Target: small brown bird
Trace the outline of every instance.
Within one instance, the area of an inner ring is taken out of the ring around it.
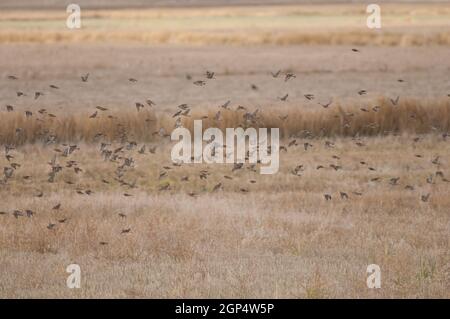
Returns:
[[[319,103],[317,104],[321,105],[323,108],[327,108],[332,104],[332,100],[329,100],[331,101],[325,104]]]
[[[144,105],[142,103],[138,102],[135,103],[135,104],[137,111],[140,111],[141,108],[144,108]]]
[[[398,96],[394,99],[390,99],[390,100],[393,105],[397,105],[399,101],[399,98],[401,97]]]
[[[127,229],[123,229],[121,232],[121,234],[131,233],[129,232],[131,232],[131,228],[125,228]]]
[[[233,171],[238,170],[242,168],[243,167],[243,163],[235,163],[233,167],[232,172],[235,172]]]
[[[400,177],[395,177],[397,178],[391,178],[389,182],[390,184],[394,186],[397,185],[398,185],[398,180],[399,182]]]
[[[276,78],[280,75],[281,71],[282,70],[278,70],[278,71],[274,73],[272,71],[271,74],[274,79],[275,78]]]
[[[231,100],[226,101],[225,103],[220,106],[222,108],[227,109],[231,102]]]
[[[214,192],[217,191],[222,188],[222,183],[218,183],[218,184],[214,186],[212,191]]]
[[[16,219],[20,216],[23,216],[23,213],[22,212],[18,210],[14,210],[13,215]]]
[[[332,199],[331,195],[327,194],[324,194],[324,197],[326,201],[331,200]]]
[[[81,76],[82,82],[87,82],[89,77],[89,73],[86,74]]]
[[[304,147],[305,151],[307,151],[309,147],[313,147],[313,145],[307,142],[305,144],[304,142]]]
[[[430,197],[430,193],[429,193],[425,195],[421,195],[421,200],[424,202],[428,202]]]
[[[358,91],[359,96],[360,95],[364,95],[367,94],[367,91],[365,90],[362,90]]]
[[[289,95],[290,94],[287,94],[281,97],[278,98],[282,101],[287,101],[287,99]]]
[[[206,82],[201,80],[199,80],[192,83],[197,86],[202,86],[206,85]]]
[[[286,73],[285,78],[285,82],[286,82],[291,79],[296,78],[296,75],[292,73]]]
[[[14,170],[12,167],[4,167],[4,173],[5,179],[8,179],[12,177]]]
[[[341,199],[348,199],[349,198],[347,193],[343,192],[340,192],[340,195]]]

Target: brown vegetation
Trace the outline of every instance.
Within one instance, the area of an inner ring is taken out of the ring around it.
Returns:
[[[412,99],[400,99],[396,106],[390,99],[381,98],[376,101],[359,106],[353,105],[343,106],[338,103],[332,104],[327,108],[317,105],[316,109],[295,106],[279,107],[275,110],[269,108],[258,110],[255,122],[247,122],[243,115],[249,111],[221,110],[221,120],[215,120],[217,108],[206,111],[194,110],[192,117],[184,117],[182,122],[185,127],[192,129],[193,121],[207,114],[208,118],[203,120],[203,127],[233,128],[241,126],[245,127],[251,125],[252,127],[279,128],[282,137],[309,135],[318,136],[371,136],[403,133],[422,134],[433,132],[445,133],[450,131],[450,98],[440,99],[433,101],[420,101]],[[165,132],[170,134],[174,127],[174,121],[170,114],[146,110],[138,112],[132,110],[128,112],[104,112],[92,119],[88,113],[51,116],[45,113],[41,114],[37,113],[28,118],[24,113],[14,112],[3,112],[0,118],[0,143],[4,144],[19,145],[27,143],[44,142],[51,136],[55,136],[58,142],[96,142],[100,134],[109,141],[119,139],[125,131],[130,139],[147,142],[157,139],[159,129],[164,128]]]
[[[437,171],[449,178],[449,140],[429,134],[413,142],[413,136],[364,138],[360,147],[350,138],[329,139],[335,146],[327,147],[324,139],[297,139],[298,144],[281,153],[280,172],[266,177],[251,170],[249,165],[232,173],[232,165],[171,165],[168,146],[158,143],[156,154],[138,154],[140,145],[130,151],[121,152],[121,157],[135,157],[135,165],[124,174],[123,179],[136,187],[124,186],[112,177],[119,163],[103,160],[98,148],[83,144],[69,157],[58,156],[57,163],[65,167],[52,184],[47,181],[48,163],[58,145],[47,146],[27,145],[10,152],[22,165],[1,188],[0,221],[0,296],[5,297],[145,297],[184,298],[188,297],[343,298],[425,298],[450,298],[449,245],[449,183]],[[80,264],[82,274],[82,289],[67,289],[65,268],[72,263]],[[366,266],[373,263],[380,265],[382,273],[382,288],[374,290],[366,287]],[[74,160],[83,172],[76,173],[65,164]],[[172,166],[164,178],[158,178],[163,166]],[[211,173],[206,180],[198,177],[202,169]],[[303,148],[304,140],[315,145],[306,152]],[[25,209],[33,209],[34,215],[26,218]],[[299,164],[304,167],[296,174],[291,173]],[[14,210],[20,210],[24,216],[13,217]],[[223,187],[213,192],[215,184],[223,182]],[[427,202],[421,201],[421,195],[430,194]],[[0,158],[0,165],[9,165],[5,158]],[[168,182],[170,190],[158,190]],[[340,165],[342,169],[334,170],[329,164]],[[324,200],[324,193],[332,196],[330,201]],[[46,229],[49,223],[57,224],[53,229]],[[348,198],[341,198],[340,192],[348,193]],[[432,163],[436,156],[441,156],[436,165]],[[188,181],[181,181],[181,176],[190,176]],[[393,178],[400,178],[395,184],[389,181]],[[122,235],[122,230],[129,228],[130,232]],[[59,210],[51,209],[59,203]],[[232,180],[222,179],[227,174]],[[431,183],[425,181],[432,175]]]
[[[297,45],[302,44],[315,45],[319,44],[346,45],[407,46],[450,45],[450,7],[446,4],[382,4],[383,29],[379,30],[371,30],[365,27],[367,15],[364,4],[351,5],[307,5],[212,8],[120,10],[82,10],[83,28],[79,30],[65,29],[66,11],[29,11],[23,10],[3,12],[0,18],[0,43],[56,43],[63,42],[88,43],[105,42],[109,43],[126,42],[135,42],[147,44],[185,44],[202,45],[221,44],[244,45]],[[425,27],[428,32],[422,32]]]

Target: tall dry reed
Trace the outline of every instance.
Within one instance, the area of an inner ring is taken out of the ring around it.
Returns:
[[[361,135],[370,136],[397,133],[423,134],[433,132],[443,133],[450,131],[450,99],[423,101],[412,99],[401,99],[396,106],[389,99],[381,98],[362,110],[357,104],[350,105],[333,104],[327,109],[317,106],[317,109],[308,109],[301,106],[292,105],[274,110],[269,108],[259,109],[254,117],[245,119],[245,113],[253,113],[257,110],[229,110],[213,108],[202,110],[193,110],[192,116],[182,118],[183,125],[192,131],[193,120],[208,116],[203,119],[203,128],[216,127],[223,129],[230,127],[253,127],[280,128],[281,137],[300,136],[350,136]],[[79,114],[51,117],[46,114],[42,115],[38,113],[28,118],[19,111],[10,112],[2,111],[0,119],[0,143],[15,145],[40,142],[76,142],[80,141],[93,142],[100,140],[119,140],[152,141],[170,133],[174,128],[175,120],[168,113],[147,111],[131,112],[102,113],[96,118],[89,118],[89,114]],[[220,119],[216,120],[216,113],[221,110]]]

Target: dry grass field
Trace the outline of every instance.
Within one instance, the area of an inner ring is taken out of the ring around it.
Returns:
[[[301,140],[281,155],[280,173],[263,176],[248,166],[232,173],[232,165],[172,165],[167,147],[158,145],[155,153],[138,154],[138,148],[120,153],[122,158],[133,157],[136,163],[117,181],[116,173],[123,160],[115,162],[104,161],[97,147],[83,144],[68,158],[58,157],[58,164],[64,168],[52,184],[47,182],[55,146],[26,145],[12,152],[21,166],[1,189],[2,200],[1,231],[1,296],[6,297],[237,297],[295,298],[449,297],[450,272],[449,235],[449,141],[437,136],[423,136],[416,143],[413,136],[360,138],[363,146],[348,138],[332,138],[335,147],[325,147],[325,139]],[[371,262],[382,266],[383,288],[375,291],[365,287],[366,268]],[[83,273],[81,289],[72,290],[65,287],[65,267],[73,262],[79,264]],[[76,161],[79,173],[68,167],[69,161]],[[314,145],[307,152],[303,148],[304,140]],[[201,170],[209,171],[207,179],[200,179]],[[24,216],[13,217],[14,210],[20,210]],[[333,199],[326,201],[323,194],[330,194]],[[34,212],[32,217],[25,216],[28,209]],[[301,169],[295,175],[291,172],[300,165]],[[340,192],[348,193],[348,198],[341,198]],[[131,229],[130,233],[122,234],[123,229]],[[56,224],[53,229],[47,229],[48,224]],[[219,182],[222,188],[212,191]],[[427,202],[420,198],[429,194]],[[160,190],[167,184],[171,189]],[[343,167],[336,170],[329,165]],[[188,175],[189,181],[180,180]]]
[[[38,10],[7,8],[0,13],[0,244],[0,297],[5,298],[382,298],[450,298],[450,7],[447,3],[427,4],[382,4],[382,30],[367,29],[365,5],[354,4],[187,7],[128,9],[89,9],[82,11],[82,30],[65,29],[65,9]],[[192,130],[194,119],[203,119],[204,128],[251,127],[280,128],[280,170],[274,175],[260,175],[259,165],[247,163],[238,169],[232,164],[172,164],[170,134],[177,122]],[[366,284],[368,264],[381,266],[382,288],[370,290]],[[81,266],[81,289],[68,289],[66,266],[74,263]]]

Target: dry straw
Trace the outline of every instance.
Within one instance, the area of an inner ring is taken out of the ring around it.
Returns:
[[[221,109],[220,121],[215,119],[218,109],[212,108],[206,110],[194,109],[192,116],[182,118],[182,124],[192,130],[193,120],[208,116],[203,121],[203,128],[214,127],[222,128],[251,127],[280,128],[281,137],[302,136],[353,136],[358,135],[371,136],[398,133],[423,134],[433,132],[441,133],[448,132],[450,128],[450,99],[423,101],[411,99],[401,99],[396,106],[388,99],[380,98],[363,109],[357,104],[342,105],[335,103],[326,109],[319,106],[315,109],[307,109],[301,106],[292,105],[274,110],[269,108],[258,110],[254,121],[245,120],[244,115],[246,111],[238,111]],[[103,113],[96,118],[89,118],[89,114],[76,114],[52,117],[36,113],[27,118],[24,113],[18,111],[10,112],[2,111],[0,119],[0,143],[5,144],[17,145],[55,140],[59,142],[95,142],[99,140],[119,140],[154,141],[162,135],[167,135],[174,129],[175,119],[166,113],[155,113],[151,111]]]

